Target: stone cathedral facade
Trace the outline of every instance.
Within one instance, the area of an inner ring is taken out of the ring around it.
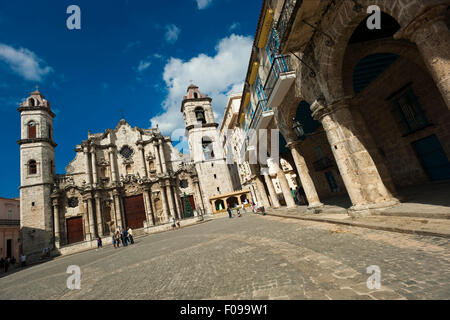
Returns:
[[[35,91],[18,107],[21,117],[21,138],[18,142],[20,146],[21,172],[20,200],[21,220],[21,251],[31,259],[39,256],[44,248],[55,248],[63,253],[76,251],[91,247],[99,235],[109,242],[111,233],[124,227],[151,232],[166,228],[171,218],[181,219],[211,213],[209,198],[215,189],[208,180],[202,179],[202,173],[222,174],[227,166],[221,168],[222,163],[211,169],[193,163],[188,155],[184,155],[172,146],[171,139],[161,134],[158,128],[143,129],[131,126],[123,118],[114,129],[109,129],[102,133],[91,134],[75,148],[76,156],[66,167],[66,174],[55,174],[55,155],[54,150],[57,145],[53,140],[53,119],[55,115],[52,111],[49,103],[40,92]],[[200,98],[197,103],[207,99],[210,104],[203,109],[210,122],[214,122],[209,98]],[[217,184],[228,191],[228,179],[223,180],[219,178]],[[196,100],[184,98],[185,115],[189,114],[187,104]],[[208,125],[202,130],[208,130]]]

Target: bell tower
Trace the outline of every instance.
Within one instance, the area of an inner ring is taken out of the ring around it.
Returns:
[[[41,254],[43,248],[52,248],[53,242],[53,220],[51,200],[51,194],[55,173],[54,149],[56,145],[53,140],[53,119],[55,115],[51,110],[49,103],[40,92],[36,90],[23,102],[18,109],[21,117],[21,139],[17,142],[20,146],[20,170],[21,174],[20,197],[20,215],[22,252],[31,260]]]
[[[209,198],[219,195],[234,192],[231,178],[224,154],[218,129],[219,125],[215,122],[214,115],[211,103],[212,99],[206,95],[202,94],[197,86],[191,84],[188,88],[182,102],[181,111],[183,113],[190,151],[191,159],[194,163],[198,173],[200,188],[207,213],[211,213],[214,211]]]

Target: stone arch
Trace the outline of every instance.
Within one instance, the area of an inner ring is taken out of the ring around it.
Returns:
[[[403,2],[399,0],[388,1],[378,0],[361,0],[360,3],[363,7],[359,10],[354,10],[354,3],[349,1],[342,1],[340,5],[334,12],[334,16],[327,20],[328,24],[319,26],[324,30],[329,30],[328,33],[334,41],[334,45],[328,46],[325,44],[328,38],[321,34],[317,34],[317,39],[318,47],[315,51],[321,53],[317,55],[320,70],[318,75],[324,97],[330,103],[342,99],[345,95],[343,85],[343,63],[348,43],[353,33],[357,27],[368,15],[365,9],[369,6],[374,5],[380,7],[381,11],[389,15],[396,20],[401,27],[405,27],[425,6],[432,6],[440,1],[436,0],[426,2],[418,0]]]
[[[358,44],[352,45],[351,51],[347,50],[344,60],[343,71],[343,89],[346,96],[350,95],[353,96],[354,94],[352,83],[352,78],[355,67],[363,58],[373,54],[384,53],[391,53],[406,58],[427,72],[429,72],[415,45],[410,42],[404,40],[380,39],[370,43]]]

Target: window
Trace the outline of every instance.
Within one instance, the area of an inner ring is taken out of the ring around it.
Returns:
[[[220,194],[220,187],[217,187],[217,190]]]
[[[280,47],[278,34],[277,33],[275,29],[272,29],[272,31],[269,38],[268,44],[266,48],[267,54],[269,58],[271,64],[276,56],[278,55],[279,47]]]
[[[184,179],[180,180],[180,187],[184,189],[188,187],[189,185],[188,181],[187,179]]]
[[[201,107],[197,107],[195,110],[195,115],[197,122],[201,122],[203,124],[207,123],[206,122],[205,113],[203,108]]]
[[[197,99],[198,97],[198,95],[195,91],[194,93],[194,99]]]
[[[394,102],[396,106],[397,113],[400,115],[401,121],[406,132],[404,133],[409,133],[423,128],[429,124],[411,88],[408,88],[395,99]]]
[[[29,106],[33,107],[34,105],[35,107],[35,100],[32,98],[31,98],[27,101],[29,102]]]
[[[36,138],[36,123],[34,121],[30,121],[28,124],[28,139],[32,139]]]
[[[129,163],[127,166],[126,164],[126,173],[127,175],[131,175],[133,172],[132,167]]]
[[[37,164],[35,160],[30,160],[28,163],[28,170],[29,174],[37,174]]]
[[[119,153],[126,159],[128,159],[133,155],[134,151],[127,145],[122,147]]]
[[[214,175],[214,179],[217,179],[217,175],[215,173]]]
[[[205,159],[205,160],[209,160],[214,158],[213,144],[211,139],[209,137],[206,137],[202,138],[202,147]]]
[[[79,202],[78,198],[74,197],[72,197],[68,199],[68,205],[70,208],[74,208],[78,207],[79,203]]]

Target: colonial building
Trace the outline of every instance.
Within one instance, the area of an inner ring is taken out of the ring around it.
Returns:
[[[162,135],[159,129],[143,129],[130,126],[123,118],[115,128],[107,130],[103,133],[91,134],[75,148],[76,156],[67,166],[65,174],[59,175],[55,174],[54,149],[56,145],[53,140],[52,125],[54,116],[49,103],[40,92],[34,91],[18,109],[21,115],[21,138],[18,142],[20,146],[21,170],[20,205],[22,251],[32,259],[41,253],[43,249],[56,247],[63,253],[69,245],[75,244],[75,250],[91,246],[91,242],[97,237],[105,237],[108,242],[111,233],[126,227],[152,232],[157,226],[167,224],[171,217],[182,219],[194,215],[207,213],[204,208],[209,208],[209,197],[215,187],[204,186],[200,187],[197,169],[205,176],[208,171],[208,186],[213,174],[221,174],[221,163],[214,162],[216,168],[210,168],[210,163],[191,164],[188,156],[182,154],[172,146],[170,138]],[[209,123],[213,123],[212,112],[208,103],[204,106]],[[226,190],[230,185],[218,177],[216,185]],[[189,100],[185,99],[186,107],[185,114],[189,115]],[[201,98],[203,102],[210,102],[209,98]]]
[[[349,213],[355,215],[368,214],[377,209],[390,207],[399,203],[398,191],[407,186],[416,186],[450,180],[450,44],[448,0],[391,0],[337,0],[333,1],[265,0],[261,11],[245,83],[237,124],[247,132],[241,146],[244,153],[251,153],[258,140],[251,129],[280,128],[282,144],[280,148],[288,147],[287,153],[280,150],[280,155],[294,167],[310,208],[320,211],[323,201],[334,195],[348,195],[350,203]],[[272,194],[270,179],[259,173],[266,172],[264,160],[253,166],[251,176],[262,200],[268,204]],[[288,198],[288,188],[280,173],[283,195]],[[380,18],[381,29],[371,27],[373,20]]]
[[[14,257],[18,262],[19,258],[19,249],[20,241],[19,243],[20,221],[20,203],[19,199],[14,199],[0,198],[0,258],[10,258]]]

